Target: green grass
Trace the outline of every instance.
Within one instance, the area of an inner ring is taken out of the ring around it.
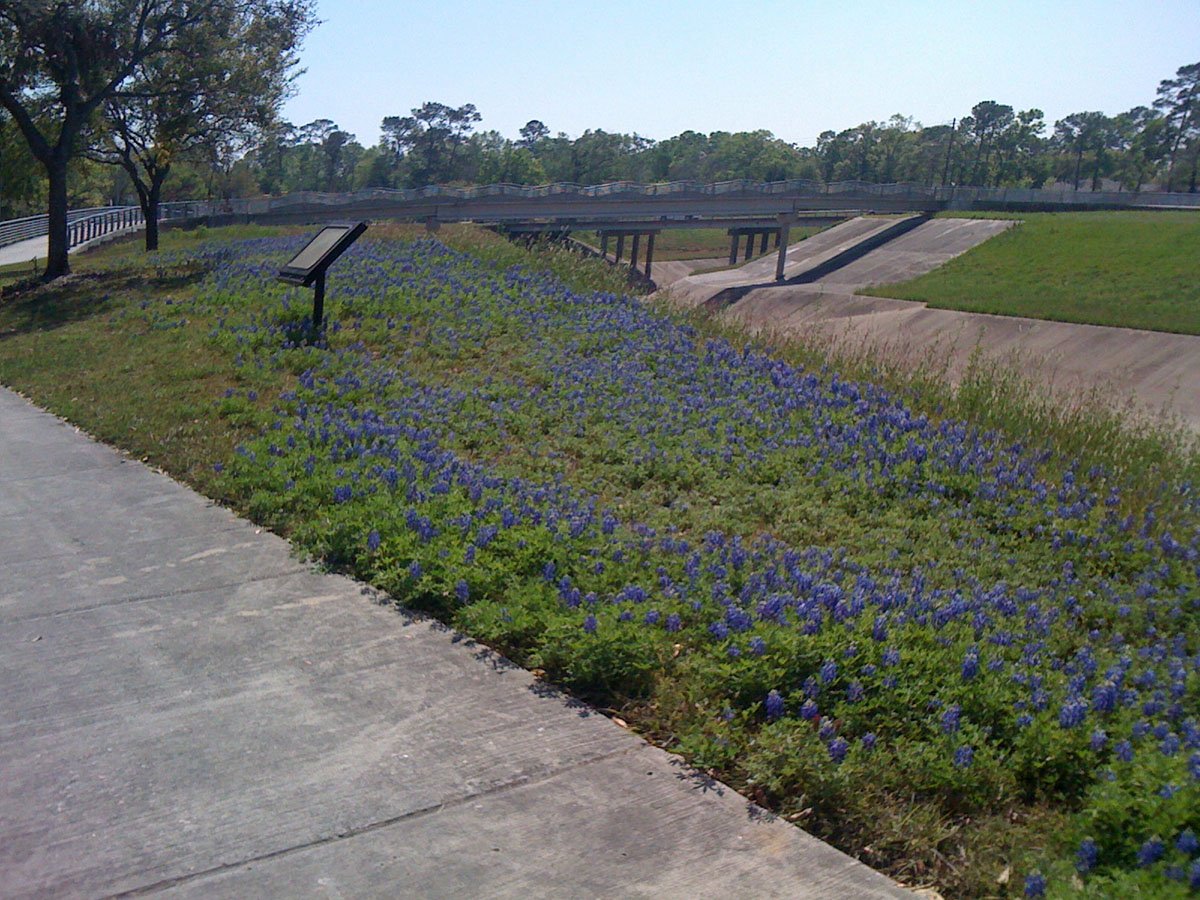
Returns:
[[[547,592],[541,575],[522,576],[534,553],[570,553],[532,527],[507,545],[499,538],[474,570],[463,567],[464,539],[449,527],[421,560],[428,571],[416,582],[406,573],[417,549],[403,527],[389,530],[401,514],[387,495],[334,506],[327,497],[343,474],[324,462],[307,481],[296,457],[265,468],[247,464],[234,448],[244,444],[266,461],[291,431],[270,428],[307,367],[337,377],[344,362],[337,354],[274,345],[259,327],[281,315],[299,321],[305,310],[279,308],[288,291],[262,275],[217,288],[220,272],[191,254],[209,241],[277,234],[277,229],[242,228],[204,234],[168,232],[161,253],[148,257],[132,242],[75,258],[76,279],[0,298],[0,380],[91,431],[293,538],[297,546],[372,581],[407,602],[429,610],[628,720],[651,739],[683,753],[787,817],[910,883],[935,882],[954,895],[994,895],[1003,866],[1058,853],[1079,797],[1020,797],[1012,763],[977,767],[979,781],[962,781],[916,732],[889,766],[858,756],[832,768],[811,727],[786,719],[765,727],[751,702],[727,725],[716,718],[732,691],[757,699],[775,669],[738,669],[699,624],[659,640],[614,641],[602,628],[591,640]],[[1002,543],[1011,554],[999,577],[1036,582],[1058,574],[1057,559],[1021,529],[999,531],[972,516],[947,516],[898,495],[829,476],[820,485],[800,474],[823,454],[744,472],[736,466],[627,459],[638,440],[614,421],[558,420],[547,403],[504,409],[549,384],[543,343],[529,339],[521,319],[504,318],[502,293],[424,293],[425,278],[391,273],[389,285],[366,297],[340,295],[335,271],[328,306],[335,350],[364,341],[373,356],[427,387],[465,393],[467,419],[450,422],[445,439],[459,456],[538,483],[556,478],[594,494],[623,517],[698,541],[709,528],[751,538],[766,530],[798,545],[842,547],[852,560],[874,566],[894,551],[948,579],[954,567],[991,578],[975,542]],[[1108,469],[1133,514],[1155,502],[1160,523],[1177,514],[1162,485],[1200,477],[1200,459],[1183,431],[1133,427],[1096,396],[1065,407],[1002,366],[977,364],[957,389],[950,389],[935,359],[916,373],[861,357],[831,358],[821,345],[779,344],[775,351],[827,379],[832,371],[886,385],[935,419],[958,418],[1049,450],[1049,469],[1067,458]],[[439,231],[438,239],[501,270],[517,264],[553,271],[577,291],[620,291],[624,279],[612,268],[553,247],[529,252],[487,232],[458,226]],[[762,657],[763,666],[796,668],[871,642],[870,636],[833,633],[811,646],[791,635],[790,654]],[[912,674],[956,678],[965,631],[954,648],[914,645]],[[623,366],[619,334],[581,341],[563,331],[564,356],[597,356]],[[583,549],[608,563],[600,580],[617,585],[655,562],[611,558],[603,540]],[[704,338],[723,336],[751,350],[764,345],[698,317],[681,316]],[[374,227],[363,243],[424,238],[421,228]],[[1043,756],[1026,752],[1029,771],[1062,764],[1053,746]],[[470,507],[458,489],[439,501],[450,518]],[[454,604],[454,583],[471,577],[471,605]],[[894,727],[917,729],[922,718],[904,707]],[[378,554],[364,548],[371,526],[385,533]],[[582,581],[596,557],[584,554],[572,574]],[[972,700],[999,703],[979,685]],[[369,402],[362,390],[350,387],[352,402]]]
[[[46,260],[38,258],[38,260],[16,263],[0,266],[0,291],[20,283],[36,279],[44,269]]]
[[[930,307],[1189,334],[1200,334],[1200,214],[1187,212],[1122,212],[1046,213],[995,217],[1021,219],[1023,223],[950,261],[947,265],[907,283],[871,287],[870,294],[926,302]]]

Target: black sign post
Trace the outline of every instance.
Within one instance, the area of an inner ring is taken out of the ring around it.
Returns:
[[[314,286],[313,327],[318,330],[322,324],[325,292],[325,274],[329,266],[365,232],[367,226],[366,222],[332,224],[324,227],[286,264],[281,268],[277,276],[279,280],[289,284],[306,287]]]

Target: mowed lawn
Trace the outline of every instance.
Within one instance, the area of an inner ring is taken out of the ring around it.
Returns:
[[[905,284],[872,286],[870,294],[925,302],[932,307],[1200,335],[1200,212],[1117,211],[1074,213],[1040,213],[1021,216],[1022,224],[955,259],[939,269]]]

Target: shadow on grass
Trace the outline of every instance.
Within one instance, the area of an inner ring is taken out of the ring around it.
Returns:
[[[178,290],[196,284],[208,273],[206,267],[188,266],[133,272],[104,272],[73,274],[45,284],[37,280],[28,280],[4,287],[0,292],[0,340],[31,333],[49,331],[108,312],[132,299],[145,299],[167,291]]]

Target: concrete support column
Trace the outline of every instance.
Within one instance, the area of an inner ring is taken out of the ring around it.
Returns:
[[[781,229],[776,229],[774,232],[773,248],[777,249],[780,245],[781,241]]]
[[[631,267],[635,272],[637,271],[639,255],[640,235],[639,233],[634,233],[632,237],[631,258]]]
[[[760,240],[759,253],[761,254],[765,253],[767,249],[768,233],[764,230],[760,235]]]
[[[739,234],[733,229],[729,230],[730,240],[730,248],[728,264],[731,266],[736,265],[739,240]]]
[[[607,232],[601,232],[601,248],[602,258],[607,259],[609,236]]]
[[[618,233],[617,237],[616,254],[616,262],[620,263],[623,257],[624,251],[624,245],[625,235],[622,233]]]
[[[651,274],[655,236],[654,232],[647,235],[647,243],[645,269],[645,275],[648,280],[652,278]]]
[[[777,234],[776,240],[778,251],[775,274],[775,281],[783,281],[784,273],[790,228],[792,217],[785,215],[779,215],[780,225]]]
[[[746,236],[746,242],[743,261],[749,261],[753,253],[754,234],[749,232]]]

